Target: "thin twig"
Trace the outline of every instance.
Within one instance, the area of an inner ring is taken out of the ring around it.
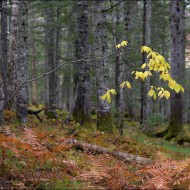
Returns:
[[[0,109],[0,113],[1,112],[11,99],[15,97],[15,96],[22,87],[26,84],[30,82],[38,80],[47,76],[51,74],[63,66],[67,63],[75,63],[84,61],[85,62],[89,62],[94,61],[105,58],[105,57],[109,57],[113,55],[123,53],[121,52],[127,51],[125,50],[115,53],[110,54],[106,56],[103,56],[91,59],[83,59],[68,61],[66,61],[57,67],[52,70],[42,74],[42,75],[39,76],[35,78],[25,80],[15,91],[4,103]],[[131,50],[138,51],[133,48],[128,48],[127,50]]]
[[[113,5],[112,5],[108,8],[107,9],[103,9],[102,12],[105,12],[111,10],[118,5],[124,1],[126,0],[122,0],[118,2]]]

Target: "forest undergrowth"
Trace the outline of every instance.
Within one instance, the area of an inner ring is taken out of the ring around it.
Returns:
[[[42,123],[35,119],[31,116],[27,125],[22,126],[10,119],[2,129],[0,135],[0,189],[93,189],[184,189],[190,189],[190,160],[189,156],[190,152],[188,144],[181,146],[174,143],[165,141],[161,139],[152,138],[138,132],[136,123],[130,126],[130,121],[122,137],[116,131],[112,134],[101,132],[97,130],[92,126],[88,128],[83,128],[78,124],[73,121],[68,124],[64,124],[61,120],[48,120],[44,118]],[[154,163],[142,165],[134,162],[125,162],[114,157],[108,154],[101,154],[89,149],[82,149],[70,143],[74,138],[83,142],[89,143],[114,150],[128,153],[152,159]]]

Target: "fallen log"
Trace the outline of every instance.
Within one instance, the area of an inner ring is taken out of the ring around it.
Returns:
[[[96,152],[102,154],[108,154],[113,156],[123,161],[127,162],[131,162],[133,161],[139,164],[149,164],[153,163],[153,160],[139,156],[138,156],[131,154],[123,152],[117,151],[113,151],[108,148],[103,147],[87,143],[85,143],[80,141],[74,140],[76,139],[71,139],[70,142],[71,143],[77,148],[83,150],[88,150]]]

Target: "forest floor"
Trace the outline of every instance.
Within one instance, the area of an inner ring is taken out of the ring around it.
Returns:
[[[42,123],[35,119],[32,115],[29,119],[28,125],[20,126],[15,122],[9,120],[0,133],[0,162],[1,166],[0,175],[0,189],[93,189],[179,189],[189,189],[190,185],[190,153],[189,144],[178,145],[174,142],[168,142],[162,139],[149,137],[139,132],[137,128],[138,123],[131,121],[126,121],[127,126],[124,131],[124,135],[121,137],[116,130],[114,134],[109,134],[98,131],[92,126],[87,129],[82,127],[74,122],[67,125],[58,120],[51,120],[43,119]],[[111,151],[119,151],[151,159],[154,162],[150,164],[139,164],[134,161],[129,162],[125,162],[108,154],[101,154],[93,150],[86,149],[82,149],[70,143],[73,139],[107,148]]]

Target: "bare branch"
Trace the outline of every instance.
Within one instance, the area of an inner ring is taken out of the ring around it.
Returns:
[[[124,1],[126,0],[122,0],[118,2],[113,5],[110,6],[110,8],[104,9],[101,11],[104,12],[111,10],[118,5]]]
[[[11,99],[15,97],[15,96],[18,92],[24,85],[33,81],[35,81],[45,77],[51,74],[63,66],[68,63],[75,63],[83,61],[85,62],[89,62],[99,60],[105,58],[105,56],[100,56],[102,57],[98,57],[93,59],[83,59],[68,61],[66,61],[57,67],[52,70],[42,74],[43,75],[38,76],[38,77],[26,80],[21,84],[9,98],[8,100],[7,98],[7,102],[6,100],[2,106],[1,105],[0,112],[1,112]],[[109,57],[114,55],[119,54],[127,50],[120,51],[122,50],[119,51],[119,52],[107,55],[106,57]],[[138,51],[133,48],[128,48],[127,51],[129,50]]]

